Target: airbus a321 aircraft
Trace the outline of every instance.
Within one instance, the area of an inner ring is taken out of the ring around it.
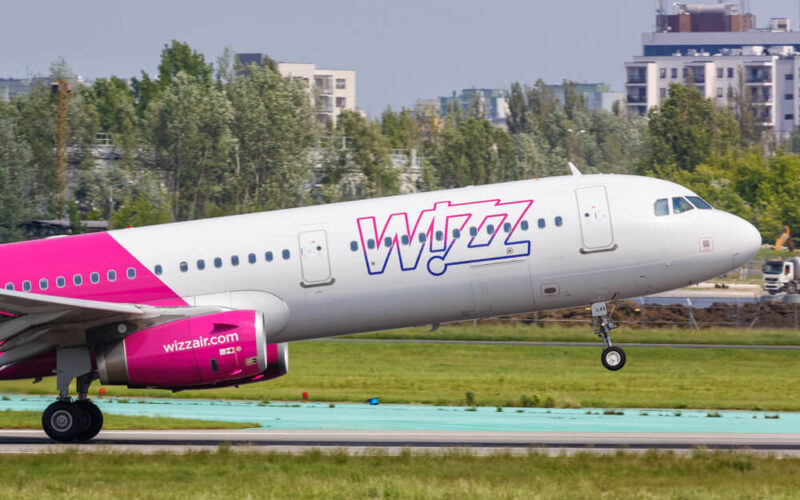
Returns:
[[[681,185],[650,178],[618,175],[582,175],[573,167],[573,175],[177,223],[0,245],[0,379],[57,377],[58,399],[43,412],[43,430],[56,441],[90,440],[102,429],[102,412],[86,397],[91,382],[176,390],[232,386],[272,379],[287,373],[289,341],[592,304],[596,331],[605,346],[601,358],[606,368],[617,371],[626,362],[623,350],[611,344],[604,302],[677,288],[722,274],[747,262],[760,249],[761,236],[750,223],[713,207]],[[69,396],[71,380],[77,379],[77,400]]]

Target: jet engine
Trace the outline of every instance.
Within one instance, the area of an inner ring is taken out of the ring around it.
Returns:
[[[138,331],[120,340],[96,346],[96,359],[99,378],[103,384],[127,385],[132,388],[151,387],[177,390],[193,388],[218,387],[265,380],[283,375],[288,371],[288,350],[286,344],[267,344],[264,314],[253,310],[236,310],[176,320]]]

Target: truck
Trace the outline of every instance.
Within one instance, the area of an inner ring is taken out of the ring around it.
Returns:
[[[771,295],[782,292],[789,294],[796,294],[800,288],[800,257],[794,257],[784,260],[770,260],[765,263],[763,269],[763,288]]]

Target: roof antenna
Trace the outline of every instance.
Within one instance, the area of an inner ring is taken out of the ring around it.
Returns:
[[[574,175],[582,175],[580,171],[578,169],[572,162],[568,162],[568,165],[573,176]]]

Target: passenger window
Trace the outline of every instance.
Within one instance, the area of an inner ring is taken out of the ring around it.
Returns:
[[[48,280],[43,278],[39,280],[39,286],[40,290],[47,290],[48,286]]]
[[[563,223],[563,220],[561,216],[556,216],[555,219],[555,224],[557,227],[561,227]]]
[[[669,210],[668,201],[665,197],[665,199],[661,199],[657,200],[654,204],[654,210],[655,216],[664,216],[669,215]]]
[[[215,257],[213,261],[215,269],[216,268],[221,268],[222,264],[222,259],[218,257]]]
[[[687,201],[681,197],[672,197],[673,211],[674,214],[679,214],[693,209],[694,207]]]
[[[257,259],[255,254],[254,253],[250,253],[249,255],[248,253],[248,262],[252,264],[255,264]]]
[[[183,261],[181,261],[179,267],[181,272],[187,272],[188,270],[188,266],[187,262]]]
[[[374,249],[375,247],[375,241],[372,239],[368,239],[367,243],[367,247],[370,249]]]
[[[290,257],[290,252],[288,249],[284,249],[282,252],[282,257],[284,260],[288,260]]]
[[[94,272],[90,274],[90,279],[91,283],[96,284],[99,282],[99,273],[95,272]]]
[[[545,219],[541,218],[539,218],[537,222],[538,226],[538,227],[542,229],[546,227]]]
[[[81,286],[82,284],[82,276],[79,274],[75,274],[73,277],[73,284],[76,286]]]
[[[435,236],[437,241],[442,241],[444,236],[442,231],[436,231]]]
[[[266,253],[265,251],[265,259],[267,262],[271,262],[273,259],[273,254],[271,251],[267,251]]]
[[[697,196],[689,196],[685,197],[698,209],[712,209],[713,207],[704,200]]]
[[[198,271],[199,270],[204,270],[205,266],[205,263],[203,259],[199,259],[196,263]]]
[[[22,288],[23,286],[23,291],[28,292],[31,290],[31,282],[26,280],[27,281],[23,281]]]
[[[473,226],[472,228],[471,226],[469,230],[470,236],[475,237],[477,236],[478,232],[477,228]]]
[[[505,222],[503,226],[503,229],[505,233],[510,233],[511,231],[511,225],[509,222]]]
[[[235,255],[231,256],[231,264],[234,266],[238,266],[239,264],[239,259],[238,255]],[[266,260],[273,260],[270,258]],[[269,251],[268,254],[269,252],[271,256],[271,254]]]
[[[63,276],[59,276],[56,280],[56,284],[58,288],[64,288],[66,283],[66,281],[64,277]]]
[[[410,239],[408,235],[402,235],[401,237],[401,241],[403,245],[408,245],[410,241]]]
[[[10,290],[12,291],[14,290],[14,286],[13,283],[9,282],[10,283],[6,283],[5,288],[6,290]]]
[[[384,242],[384,243],[387,248],[392,246],[393,243],[393,239],[390,237],[385,237]]]
[[[494,226],[492,224],[488,224],[487,227],[487,233],[491,235],[494,234],[495,230]]]
[[[136,278],[136,273],[135,269],[131,267],[132,268],[128,268],[126,272],[127,278],[131,280]]]
[[[109,282],[112,282],[116,281],[116,272],[113,270],[109,270],[107,273],[107,278]],[[161,265],[156,265],[155,268],[155,273],[158,275],[162,274],[163,270]]]
[[[427,239],[426,233],[419,233],[418,238],[420,243],[425,243]]]
[[[524,220],[520,223],[521,230],[528,230],[529,226],[529,225],[528,221]]]
[[[460,236],[461,234],[459,229],[458,228],[454,228],[452,231],[453,238],[456,239],[460,238]]]
[[[355,241],[351,241],[350,245],[351,251],[355,251],[354,252],[358,250],[358,243]]]

